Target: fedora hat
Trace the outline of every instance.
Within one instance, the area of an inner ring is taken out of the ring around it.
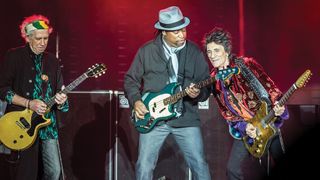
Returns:
[[[167,31],[177,30],[181,29],[187,26],[190,22],[189,18],[183,16],[183,15],[179,7],[175,6],[172,6],[165,9],[160,10],[159,13],[159,21],[153,26],[157,29],[162,30],[169,30]]]

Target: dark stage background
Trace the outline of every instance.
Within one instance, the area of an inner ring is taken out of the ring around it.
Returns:
[[[285,126],[284,133],[288,146],[292,145],[309,130],[316,128],[319,123],[320,87],[320,78],[319,74],[320,66],[319,56],[320,24],[320,0],[270,0],[266,1],[252,0],[170,0],[166,1],[154,0],[18,0],[6,0],[1,2],[0,11],[1,22],[0,34],[0,61],[2,61],[6,51],[10,48],[25,44],[20,36],[19,26],[24,17],[34,14],[43,14],[49,18],[55,30],[50,38],[48,50],[54,53],[58,52],[59,58],[63,67],[63,73],[66,84],[70,83],[94,63],[99,62],[105,63],[108,68],[107,73],[98,79],[88,79],[75,89],[81,93],[70,94],[70,100],[72,104],[70,113],[62,115],[61,144],[65,167],[68,179],[115,179],[115,168],[114,161],[118,161],[118,179],[131,179],[134,173],[133,169],[137,151],[137,134],[129,123],[129,109],[119,109],[114,91],[123,91],[123,76],[129,67],[136,52],[140,46],[154,37],[155,30],[153,27],[158,18],[158,10],[173,5],[178,5],[182,10],[183,14],[191,19],[191,23],[188,27],[188,38],[201,45],[202,37],[215,26],[220,26],[228,30],[233,35],[233,52],[239,54],[256,58],[263,66],[282,91],[286,91],[307,68],[312,70],[313,76],[307,87],[298,91],[290,100],[289,105],[291,120]],[[201,110],[203,121],[204,136],[209,164],[214,178],[224,180],[226,160],[230,147],[231,140],[224,123],[216,113],[214,102],[210,101],[210,110]],[[182,157],[173,141],[169,140],[165,146],[154,175],[158,178],[165,176],[175,179],[185,179],[187,171]],[[117,147],[119,155],[117,160],[114,155]],[[287,166],[291,167],[297,161],[293,161]],[[114,128],[117,120],[119,124],[118,129]],[[59,51],[56,47],[58,41]],[[100,89],[102,93],[96,92]]]

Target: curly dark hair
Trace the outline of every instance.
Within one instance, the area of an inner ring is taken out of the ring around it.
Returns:
[[[205,35],[203,39],[203,44],[206,51],[206,45],[212,42],[213,42],[219,45],[222,45],[227,53],[230,54],[232,49],[232,47],[231,36],[229,32],[219,27],[215,27],[213,30],[206,34]]]

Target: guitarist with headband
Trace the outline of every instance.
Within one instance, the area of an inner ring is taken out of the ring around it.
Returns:
[[[284,106],[277,105],[277,101],[282,95],[281,91],[276,86],[269,76],[265,72],[261,66],[254,59],[245,57],[231,57],[231,50],[232,47],[230,34],[225,30],[216,27],[210,32],[206,34],[203,41],[207,55],[214,68],[211,75],[214,76],[233,67],[239,67],[240,71],[238,75],[231,76],[227,79],[216,81],[213,86],[213,93],[218,104],[222,116],[227,122],[229,126],[230,134],[235,138],[233,144],[227,167],[227,175],[229,180],[240,179],[244,179],[244,175],[242,169],[244,160],[249,157],[250,154],[245,145],[245,143],[250,144],[258,138],[259,132],[256,127],[248,121],[254,117],[258,111],[262,101],[267,102],[269,109],[273,108],[277,119],[274,124],[277,130],[281,127],[284,119],[288,119],[289,115]],[[279,137],[279,130],[277,134],[271,139],[269,148],[265,151],[270,151],[274,160],[277,161],[283,153],[281,149],[282,141]],[[243,140],[244,136],[248,138],[244,142]]]
[[[34,111],[34,114],[45,117],[51,120],[51,124],[40,129],[39,132],[39,138],[37,138],[32,146],[24,150],[17,152],[17,159],[13,162],[7,162],[10,167],[10,175],[12,180],[36,180],[38,173],[38,153],[41,149],[44,170],[42,179],[58,180],[61,173],[60,159],[58,145],[58,134],[55,110],[59,110],[64,112],[68,110],[67,95],[58,93],[61,89],[63,85],[63,81],[60,66],[58,61],[54,55],[45,51],[49,40],[49,36],[52,32],[53,28],[49,24],[49,19],[41,15],[33,15],[25,18],[20,27],[22,37],[26,42],[25,46],[19,47],[8,51],[1,66],[0,75],[0,95],[1,99],[7,102],[6,113],[16,111],[21,111],[27,109]],[[44,102],[55,95],[56,106],[54,106],[50,112],[47,112],[47,106]],[[28,125],[27,122],[20,119],[23,125]]]
[[[155,107],[151,108],[143,102],[143,95],[147,93],[161,92],[165,87],[171,83],[179,82],[182,85],[176,88],[178,90],[186,89],[186,96],[181,100],[175,104],[174,109],[176,116],[160,122],[149,132],[140,133],[139,140],[139,153],[136,165],[136,180],[149,180],[153,179],[153,171],[157,163],[159,152],[165,140],[169,134],[172,134],[184,156],[186,162],[192,173],[193,179],[200,180],[211,180],[210,175],[203,148],[202,134],[200,128],[200,119],[197,107],[197,103],[208,98],[210,93],[209,88],[197,88],[191,83],[196,83],[209,78],[209,68],[204,56],[199,47],[187,39],[187,27],[190,22],[189,18],[183,16],[179,8],[174,5],[165,9],[160,10],[159,15],[159,20],[154,26],[157,30],[157,34],[154,40],[147,43],[139,49],[135,57],[131,66],[125,76],[124,83],[124,90],[131,106],[134,110],[134,116],[138,118],[137,122],[142,121],[148,113],[154,112],[154,109],[160,108],[159,113],[168,111],[168,106],[162,106],[161,93],[158,94],[159,100],[154,101]],[[171,90],[164,89],[163,95],[169,94]],[[148,129],[149,123],[140,127]],[[152,117],[150,122],[153,122]]]

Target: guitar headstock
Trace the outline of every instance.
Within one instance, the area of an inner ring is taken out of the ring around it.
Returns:
[[[295,83],[295,85],[298,87],[296,88],[301,88],[305,86],[306,84],[310,79],[312,74],[310,70],[309,69],[305,71],[298,79]]]
[[[105,64],[101,63],[97,63],[95,64],[88,68],[88,69],[85,74],[89,77],[93,77],[98,78],[96,77],[103,75],[101,74],[105,74],[105,72],[107,69]]]
[[[230,68],[232,67],[230,67],[226,69],[221,70],[220,69],[217,73],[215,77],[216,80],[220,79],[220,80],[224,81],[228,79],[233,75],[235,74],[236,75],[240,73],[240,68],[236,66],[234,67]]]

